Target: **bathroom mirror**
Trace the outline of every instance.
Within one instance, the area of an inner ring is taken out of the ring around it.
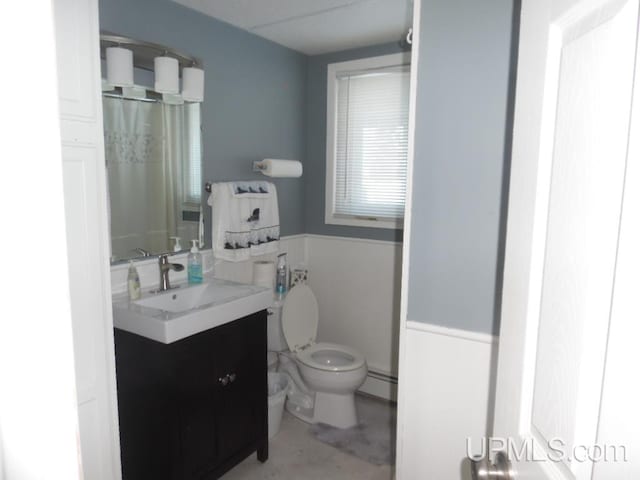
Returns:
[[[105,155],[108,184],[111,248],[111,262],[116,263],[133,258],[189,249],[192,239],[203,241],[201,190],[202,141],[201,136],[201,103],[189,103],[174,95],[169,97],[154,92],[150,80],[154,76],[145,68],[149,63],[144,61],[139,51],[133,50],[136,63],[135,88],[121,88],[103,85],[103,112]],[[103,34],[103,49],[108,45]]]
[[[201,239],[200,217],[201,151],[200,103],[170,105],[157,101],[126,99],[103,95],[103,105],[106,163],[109,191],[112,261],[115,262],[148,254],[157,254],[174,250],[175,238],[179,238],[182,249],[186,249],[191,239]]]

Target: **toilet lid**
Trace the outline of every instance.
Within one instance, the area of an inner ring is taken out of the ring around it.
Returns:
[[[282,311],[282,325],[284,336],[289,347],[292,352],[296,352],[309,345],[315,341],[318,324],[318,306],[316,298],[310,288],[306,285],[300,284],[291,289],[288,293],[285,299]]]

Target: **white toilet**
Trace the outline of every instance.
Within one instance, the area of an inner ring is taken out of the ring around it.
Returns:
[[[318,324],[318,303],[313,293],[307,285],[297,285],[289,291],[283,304],[281,322],[283,334],[298,372],[304,384],[300,386],[300,396],[308,395],[312,397],[307,405],[300,407],[301,401],[296,405],[289,403],[287,408],[290,412],[306,421],[313,423],[321,422],[340,428],[348,428],[357,424],[354,393],[364,382],[367,372],[367,365],[363,355],[351,347],[330,343],[315,343]],[[296,383],[294,367],[290,361],[288,367],[285,356],[284,366],[281,359],[281,369],[289,372]]]

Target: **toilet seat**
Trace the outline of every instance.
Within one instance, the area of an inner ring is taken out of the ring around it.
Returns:
[[[297,285],[289,291],[285,300],[282,311],[282,327],[285,339],[291,351],[296,354],[298,360],[309,367],[330,372],[344,372],[357,369],[365,365],[364,356],[356,350],[347,346],[331,343],[315,343],[318,323],[318,305],[314,294],[307,285]]]
[[[312,368],[328,371],[339,372],[354,370],[362,367],[365,363],[364,356],[355,349],[342,345],[330,343],[316,343],[297,353],[297,358],[300,362]]]

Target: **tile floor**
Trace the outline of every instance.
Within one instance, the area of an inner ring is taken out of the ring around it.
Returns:
[[[255,453],[225,475],[223,480],[337,480],[393,480],[394,469],[392,466],[376,466],[315,439],[309,432],[309,425],[297,419],[285,411],[282,421],[280,432],[270,442],[269,460],[263,464],[257,461]]]

